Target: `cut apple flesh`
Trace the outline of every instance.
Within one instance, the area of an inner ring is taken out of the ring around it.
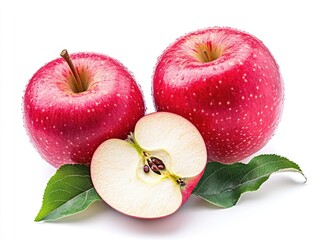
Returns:
[[[135,128],[134,136],[137,142],[143,149],[152,150],[159,150],[161,149],[170,154],[170,158],[169,160],[174,162],[165,162],[165,165],[173,172],[177,175],[185,177],[192,177],[198,175],[203,169],[206,163],[206,148],[201,136],[197,129],[187,120],[175,114],[163,112],[148,115],[138,121]]]
[[[92,181],[98,193],[106,203],[115,209],[125,214],[136,217],[143,218],[156,218],[166,216],[172,214],[180,207],[183,202],[183,191],[191,180],[202,173],[207,161],[206,147],[201,136],[195,127],[185,119],[175,114],[161,112],[148,115],[139,120],[135,128],[135,133],[129,137],[128,141],[113,139],[108,140],[101,144],[95,152],[91,164],[91,171]]]

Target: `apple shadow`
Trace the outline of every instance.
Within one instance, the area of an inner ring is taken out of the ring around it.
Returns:
[[[183,230],[184,228],[192,225],[192,214],[198,215],[198,213],[194,213],[194,211],[223,211],[227,209],[210,204],[196,195],[191,195],[190,199],[176,212],[170,216],[158,219],[146,220],[129,217],[113,209],[102,201],[96,202],[87,209],[81,213],[58,220],[54,222],[48,222],[51,224],[58,224],[63,223],[72,224],[85,224],[90,223],[89,226],[94,228],[103,226],[107,223],[109,228],[111,228],[118,232],[123,231],[124,227],[127,233],[138,236],[149,237],[164,237]],[[270,199],[277,195],[280,196],[284,192],[291,191],[295,188],[304,186],[302,176],[300,177],[293,176],[284,175],[288,173],[282,173],[279,175],[273,176],[261,186],[259,190],[255,192],[248,192],[242,195],[237,204],[239,206],[246,207],[253,203],[257,204],[264,199]]]
[[[129,218],[126,216],[117,212],[118,216],[118,224],[126,223],[126,229],[137,234],[143,234],[143,236],[163,236],[161,237],[169,236],[173,232],[177,232],[182,230],[186,226],[190,226],[192,223],[192,218],[189,216],[194,209],[199,208],[204,209],[219,210],[223,208],[212,205],[200,198],[194,195],[191,195],[190,199],[176,212],[170,216],[158,219],[146,220],[133,218]]]
[[[185,204],[187,208],[192,209],[190,208],[205,209],[220,210],[224,209],[220,207],[212,204],[199,197],[195,195],[191,195],[191,196],[187,203]]]
[[[178,232],[186,223],[187,219],[184,212],[180,209],[172,215],[158,219],[140,219],[129,217],[117,212],[115,213],[119,216],[116,219],[118,225],[125,225],[126,230],[138,235],[149,236],[163,236],[167,235],[168,236],[173,232]]]
[[[78,214],[73,215],[54,221],[44,222],[38,223],[55,224],[69,224],[73,225],[78,224],[84,224],[95,221],[100,222],[97,224],[92,224],[93,227],[100,225],[103,225],[107,222],[113,228],[119,231],[123,231],[123,226],[125,226],[126,231],[132,232],[133,234],[147,236],[153,236],[158,235],[163,236],[168,235],[182,228],[187,220],[185,216],[186,212],[181,210],[182,208],[175,213],[170,216],[158,219],[141,219],[130,217],[115,210],[110,207],[102,201],[93,203],[89,208],[82,212]]]

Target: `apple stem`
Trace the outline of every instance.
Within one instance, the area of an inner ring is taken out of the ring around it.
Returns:
[[[208,51],[203,51],[205,58],[205,62],[210,62],[211,61],[207,52]]]
[[[60,54],[61,57],[65,59],[65,60],[68,64],[71,70],[75,80],[76,86],[77,89],[79,93],[84,91],[84,87],[83,86],[79,75],[75,68],[71,59],[69,55],[67,50],[65,48]]]

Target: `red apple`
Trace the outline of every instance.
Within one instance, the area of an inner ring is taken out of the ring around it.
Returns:
[[[169,111],[183,116],[189,120],[198,128],[204,139],[207,147],[209,160],[227,163],[239,161],[261,149],[270,139],[274,133],[281,116],[284,98],[284,87],[277,63],[265,45],[255,37],[247,33],[230,28],[214,27],[190,33],[180,38],[165,50],[158,62],[153,76],[153,92],[155,105],[158,111]]]
[[[111,138],[125,138],[133,130],[136,123],[144,114],[145,110],[142,94],[137,84],[130,73],[122,64],[108,56],[92,53],[79,53],[69,56],[65,49],[61,54],[62,58],[51,61],[36,72],[27,85],[23,101],[25,126],[32,142],[43,158],[55,167],[69,163],[89,164],[96,148],[105,140]]]

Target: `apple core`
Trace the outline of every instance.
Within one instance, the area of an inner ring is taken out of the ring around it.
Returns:
[[[146,180],[150,178],[167,178],[171,179],[175,182],[181,187],[185,187],[186,185],[185,178],[180,177],[173,173],[170,168],[171,164],[171,156],[164,150],[146,151],[148,150],[143,149],[139,146],[134,138],[133,132],[128,138],[128,142],[132,144],[133,147],[137,150],[141,157],[141,161],[138,167],[144,171],[138,170],[138,174],[142,179]],[[168,167],[165,167],[167,163]]]

